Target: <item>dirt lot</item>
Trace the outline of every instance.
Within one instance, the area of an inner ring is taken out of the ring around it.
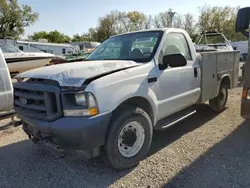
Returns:
[[[219,114],[213,113],[207,105],[200,105],[197,113],[188,119],[164,131],[155,131],[152,145],[149,156],[136,167],[122,172],[118,172],[111,169],[98,158],[84,161],[80,159],[62,158],[58,158],[49,151],[40,149],[33,145],[27,138],[20,128],[10,128],[2,127],[6,122],[0,122],[0,187],[82,187],[168,187],[173,188],[186,187],[190,188],[223,187],[227,188],[250,187],[250,127],[249,122],[243,120],[240,116],[240,103],[241,87],[231,91],[228,104],[228,108],[223,112]]]

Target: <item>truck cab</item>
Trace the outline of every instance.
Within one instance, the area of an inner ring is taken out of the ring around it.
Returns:
[[[244,74],[243,79],[244,77],[243,88],[241,105],[241,116],[246,119],[250,119],[250,76],[250,60],[249,56],[250,50],[250,40],[249,36],[250,18],[250,7],[240,8],[237,14],[236,25],[236,32],[240,32],[245,36],[248,38],[248,58],[246,61],[244,68]]]

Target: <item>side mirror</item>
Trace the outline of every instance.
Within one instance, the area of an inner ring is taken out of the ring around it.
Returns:
[[[185,58],[182,54],[171,54],[163,56],[163,65],[162,69],[169,67],[167,66],[173,67],[177,67],[186,66],[187,62]]]
[[[249,37],[249,32],[245,31],[249,28],[250,20],[250,7],[244,7],[246,8],[242,8],[238,10],[236,21],[235,27],[235,31],[238,32],[243,32],[241,33],[247,37]]]

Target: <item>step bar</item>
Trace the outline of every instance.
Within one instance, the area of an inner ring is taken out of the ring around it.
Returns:
[[[158,130],[164,130],[170,127],[175,124],[180,122],[192,115],[196,113],[196,110],[192,107],[193,108],[188,108],[174,114],[169,116],[168,117],[163,119],[158,122],[154,128]]]

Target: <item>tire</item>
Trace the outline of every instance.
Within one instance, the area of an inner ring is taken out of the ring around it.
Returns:
[[[209,99],[209,104],[212,109],[216,112],[220,112],[224,110],[226,107],[227,102],[228,98],[228,87],[224,84],[223,83],[220,87],[219,93],[218,96],[210,100]]]
[[[120,110],[116,112],[114,117],[111,121],[110,127],[108,133],[105,145],[102,149],[102,156],[104,160],[108,165],[117,170],[121,170],[133,167],[146,157],[150,146],[151,145],[153,128],[152,127],[152,122],[149,116],[143,109],[136,107],[130,107],[130,106]],[[134,150],[131,149],[134,148]]]

